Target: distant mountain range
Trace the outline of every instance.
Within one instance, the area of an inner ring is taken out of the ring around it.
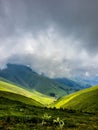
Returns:
[[[3,81],[7,81],[7,82],[16,84],[17,85],[30,91],[33,91],[35,88],[35,90],[40,92],[46,95],[51,96],[57,98],[59,98],[70,93],[80,90],[86,87],[90,87],[90,85],[89,84],[85,84],[81,83],[82,84],[77,83],[77,81],[69,80],[71,79],[63,78],[51,79],[43,75],[40,75],[32,70],[30,67],[22,65],[12,64],[7,64],[7,68],[6,68],[2,70],[0,70],[0,77]]]
[[[75,77],[73,80],[79,84],[84,84],[85,87],[85,85],[89,86],[89,85],[93,86],[98,85],[98,76],[90,77],[83,77],[79,76],[81,77]]]
[[[91,85],[90,84],[86,84],[85,82],[85,85],[82,81],[80,85],[80,83],[77,82],[79,81],[75,81],[67,78],[58,78],[54,79],[56,82],[62,84],[64,86],[68,86],[68,91],[70,87],[70,92],[81,90],[81,89],[91,87]]]

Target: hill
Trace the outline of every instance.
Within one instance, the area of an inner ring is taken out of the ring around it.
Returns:
[[[30,105],[43,107],[44,106],[40,103],[31,98],[26,97],[21,95],[9,92],[4,91],[0,91],[0,99],[1,97],[3,102],[5,100],[3,99],[11,100],[15,102],[19,101],[19,102]],[[0,104],[1,104],[1,103],[0,102]]]
[[[22,86],[26,89],[32,91],[34,89],[46,95],[51,96],[57,98],[61,97],[70,93],[76,91],[76,89],[71,87],[69,86],[71,85],[65,84],[61,84],[61,83],[56,81],[53,79],[51,79],[43,75],[40,75],[35,72],[30,68],[28,66],[13,64],[8,64],[6,69],[0,70],[0,77],[13,83],[21,87]],[[79,87],[78,88],[79,90]]]
[[[98,86],[94,86],[96,87],[93,87],[85,89],[79,91],[64,97],[60,99],[51,106],[55,106],[57,108],[65,108],[79,110],[90,112],[98,112]]]
[[[86,84],[80,83],[80,84],[71,79],[65,78],[57,78],[53,80],[57,81],[55,82],[62,84],[62,87],[67,91],[67,92],[72,93],[76,91],[78,91],[85,88],[91,87],[91,85],[90,84]],[[65,87],[63,87],[63,86],[67,86]]]
[[[98,85],[98,76],[94,76],[90,77],[86,76],[85,77],[77,76],[79,77],[74,77],[72,80],[76,82],[81,85],[86,86],[90,87],[88,86],[94,86]]]
[[[0,81],[0,91],[1,95],[3,91],[3,94],[5,92],[9,92],[14,94],[18,94],[17,97],[18,99],[18,95],[20,98],[20,95],[28,98],[36,101],[40,103],[41,104],[46,105],[52,103],[55,99],[40,93],[34,90],[32,90],[32,92],[26,90],[17,86],[6,82]],[[15,96],[13,97],[17,96],[16,95],[9,94],[8,96],[11,97]]]

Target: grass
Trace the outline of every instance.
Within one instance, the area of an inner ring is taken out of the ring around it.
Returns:
[[[98,105],[98,86],[97,86],[82,90],[78,92],[71,94],[60,99],[54,103],[53,102],[55,100],[36,91],[30,92],[24,89],[6,82],[0,81],[0,130],[86,130],[98,130],[98,109],[97,111]],[[51,103],[53,103],[51,106],[53,106],[51,108],[43,107]],[[57,108],[53,107],[56,106]]]
[[[47,105],[53,102],[55,99],[53,98],[40,93],[34,90],[31,92],[17,86],[6,82],[0,81],[0,91],[10,92],[16,94],[17,94],[30,98],[38,102],[39,102],[44,105]]]
[[[86,113],[78,111],[76,111],[65,109],[54,109],[56,108],[51,109],[43,107],[39,107],[25,104],[21,102],[17,101],[13,101],[13,100],[2,97],[1,99],[0,97],[0,129],[3,130],[84,130],[82,129],[91,130],[97,130],[98,128],[98,123],[97,125],[98,119],[98,118],[96,114],[90,113]],[[63,123],[62,128],[59,123],[61,121],[63,121]],[[44,121],[45,123],[42,122]]]
[[[30,98],[17,94],[9,92],[1,91],[0,92],[0,98],[5,98],[15,101],[19,101],[26,104],[37,106],[44,107],[44,105],[43,105],[39,102],[35,101],[34,99]]]
[[[55,96],[55,98],[58,98],[63,96],[69,92],[69,90],[66,90],[66,87],[69,88],[65,85],[63,85],[54,81],[54,80],[47,77],[43,75],[37,74],[36,72],[32,71],[32,69],[28,67],[23,65],[11,64],[7,64],[7,68],[0,70],[0,76],[2,80],[2,77],[4,81],[8,80],[8,82],[11,82],[21,87],[21,86],[28,90],[30,90],[30,91],[34,89],[37,91],[39,91],[39,92],[49,96],[51,96],[51,94],[52,92]]]
[[[51,105],[51,107],[55,107],[58,108],[62,107],[63,108],[67,108],[79,110],[82,110],[90,112],[92,111],[93,112],[98,111],[98,101],[97,103],[98,99],[98,86],[93,87],[89,88],[88,88],[74,93],[67,96],[63,97]]]
[[[98,86],[94,87],[80,91],[60,99],[52,105],[56,106],[57,102],[59,105],[59,109],[53,108],[41,107],[43,106],[42,104],[46,105],[46,107],[48,103],[51,103],[55,100],[36,91],[30,92],[17,86],[1,81],[0,82],[0,130],[82,130],[86,129],[87,130],[98,130],[98,115],[97,108],[98,102],[97,104],[98,92]],[[94,103],[93,108],[89,109],[91,110],[94,109],[94,111],[88,111],[88,109],[83,108],[83,110],[80,109],[84,106],[88,108],[89,104],[86,103],[92,102]],[[76,106],[78,101],[80,104],[84,102],[85,104],[81,107],[78,103],[79,106],[75,108],[74,104],[71,103],[73,102],[77,103],[75,104]],[[63,105],[67,104],[68,102],[68,108]],[[69,103],[70,105],[72,104],[73,108],[69,107]],[[61,106],[62,104],[62,108],[60,108]],[[61,104],[58,103],[61,102]],[[80,108],[78,109],[76,109],[76,108]]]

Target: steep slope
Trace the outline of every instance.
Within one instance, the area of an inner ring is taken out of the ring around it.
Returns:
[[[89,87],[91,87],[91,85],[84,84],[80,84],[70,79],[66,78],[58,78],[54,79],[56,82],[62,84],[62,86],[65,90],[70,93],[81,90],[82,89]],[[65,86],[66,86],[67,87],[65,87]],[[64,87],[63,87],[63,86],[64,86]]]
[[[34,89],[44,94],[58,98],[63,96],[67,94],[68,93],[69,93],[66,88],[67,87],[68,89],[68,86],[65,86],[61,84],[54,81],[54,80],[49,78],[42,75],[40,75],[33,71],[28,67],[23,65],[9,64],[6,66],[8,67],[2,70],[0,70],[0,77],[1,77],[14,83],[17,85],[22,86],[27,89],[30,90]]]
[[[31,92],[28,91],[24,89],[19,87],[12,84],[1,81],[0,82],[0,93],[3,91],[12,93],[24,96],[32,99],[44,105],[46,105],[52,103],[55,99],[48,96],[42,94],[34,90]]]
[[[95,112],[97,111],[98,113],[98,86],[93,87],[89,88],[88,88],[74,93],[64,97],[60,99],[51,106],[54,106],[58,108],[62,107],[63,108],[68,108],[77,110],[81,110],[91,112]]]
[[[17,94],[9,92],[4,91],[0,91],[0,99],[1,97],[3,102],[3,99],[11,100],[17,102],[18,101],[25,104],[36,106],[42,106],[40,107],[44,106],[39,102],[38,102],[31,98],[28,98],[28,97]],[[1,101],[0,103],[1,105]],[[9,103],[9,105],[10,105],[10,104]]]
[[[90,87],[88,86],[94,86],[98,85],[98,77],[97,76],[93,77],[87,77],[89,76],[84,77],[78,76],[79,77],[74,77],[73,80],[74,81],[81,85],[86,86]]]

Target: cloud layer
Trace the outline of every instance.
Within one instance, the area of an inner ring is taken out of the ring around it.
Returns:
[[[97,26],[98,20],[98,0],[73,0],[60,0],[62,1],[56,0],[17,0],[0,0],[0,57],[0,66],[1,68],[5,67],[7,63],[13,63],[29,65],[36,71],[40,73],[44,72],[47,75],[51,77],[69,77],[77,75],[84,75],[88,76],[97,75],[98,73],[98,24]]]

